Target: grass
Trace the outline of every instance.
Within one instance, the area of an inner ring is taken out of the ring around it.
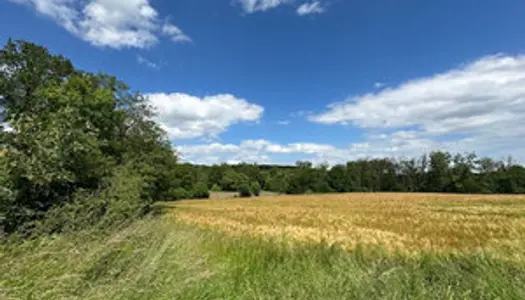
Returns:
[[[261,225],[285,228],[286,221],[294,228],[309,227],[324,231],[332,230],[344,222],[335,217],[345,215],[347,220],[362,220],[354,216],[367,215],[377,218],[379,212],[386,213],[382,222],[399,222],[395,217],[404,212],[407,224],[412,224],[414,216],[445,215],[444,222],[473,222],[470,218],[481,218],[496,231],[512,224],[516,218],[499,215],[475,215],[480,211],[502,210],[506,207],[520,209],[522,202],[520,197],[489,198],[430,195],[419,197],[407,195],[356,195],[319,196],[180,202],[162,216],[152,217],[138,221],[126,228],[95,234],[90,232],[41,238],[21,243],[7,243],[0,247],[0,299],[525,299],[525,264],[520,255],[512,255],[481,246],[482,251],[470,251],[472,242],[439,244],[450,248],[430,247],[434,251],[428,251],[423,247],[416,252],[406,251],[411,247],[405,246],[396,250],[384,246],[385,243],[357,244],[353,247],[340,247],[329,240],[313,243],[292,235],[286,236],[255,230]],[[320,218],[332,214],[335,222],[312,218],[303,221],[291,213],[294,209],[301,212],[306,211]],[[224,219],[235,220],[234,225],[245,224],[241,231],[225,226]],[[370,221],[367,233],[374,234],[376,221]],[[386,214],[395,204],[386,202],[397,202],[402,208]],[[508,233],[509,244],[520,243]],[[407,228],[407,234],[417,234],[417,230]],[[244,220],[240,219],[243,212],[247,212]],[[455,212],[463,209],[465,216]],[[197,220],[191,221],[188,216],[194,216]],[[438,228],[428,234],[434,236]],[[202,220],[220,220],[214,223]],[[351,231],[346,238],[353,239]],[[516,248],[514,254],[524,251]],[[451,227],[456,231],[464,227]],[[469,209],[478,206],[478,211]],[[463,234],[468,240],[471,235]]]

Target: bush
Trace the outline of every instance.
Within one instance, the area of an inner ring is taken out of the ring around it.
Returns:
[[[96,191],[82,190],[77,190],[72,197],[72,201],[60,204],[47,211],[44,218],[28,223],[24,225],[25,230],[20,231],[20,233],[43,234],[70,232],[89,228],[101,230],[120,226],[140,217],[149,211],[151,201],[143,199],[141,196],[144,188],[143,178],[139,175],[129,166],[123,166],[117,168],[112,176],[103,181],[102,187]]]
[[[256,182],[252,182],[251,187],[251,191],[254,196],[259,196],[261,191],[261,187],[259,183],[255,181]]]
[[[242,197],[251,197],[252,193],[252,192],[249,185],[246,183],[241,183],[238,188],[239,196]]]
[[[214,185],[211,187],[211,192],[221,192],[222,190],[220,186],[216,184],[212,184]]]
[[[188,199],[192,198],[192,195],[185,189],[181,187],[177,187],[179,188],[171,188],[168,192],[168,199],[166,200],[177,200]]]
[[[210,194],[206,184],[202,183],[198,183],[194,186],[193,193],[193,198],[198,199],[204,199],[209,198]]]

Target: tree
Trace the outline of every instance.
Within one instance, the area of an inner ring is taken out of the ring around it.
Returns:
[[[447,191],[459,193],[477,193],[482,192],[482,187],[476,179],[475,179],[473,171],[476,167],[476,155],[473,153],[465,156],[458,154],[453,158],[453,165],[451,169],[451,175],[450,186]]]
[[[209,198],[210,194],[206,184],[202,182],[196,184],[193,190],[193,198],[200,199],[202,199]]]
[[[413,192],[421,190],[422,182],[422,177],[419,168],[417,167],[417,163],[416,159],[411,159],[409,160],[402,160],[400,163],[400,173],[401,183],[405,190],[409,192]]]
[[[171,188],[168,192],[166,196],[166,200],[176,200],[189,199],[193,197],[193,195],[189,192],[183,188],[179,187],[177,188]]]
[[[336,165],[331,168],[328,172],[327,179],[330,186],[334,191],[339,192],[347,192],[351,190],[351,185],[348,181],[347,172],[346,166],[342,165]]]
[[[36,107],[39,102],[36,98],[38,89],[58,84],[76,72],[71,62],[60,55],[56,56],[52,55],[44,48],[34,44],[23,41],[14,41],[9,40],[5,46],[0,52],[0,88],[1,93],[0,102],[0,107],[4,108],[3,113],[4,120],[16,120]]]
[[[429,154],[430,161],[428,175],[428,191],[435,192],[441,192],[445,191],[451,180],[451,176],[449,168],[451,161],[451,157],[449,153],[437,151]]]
[[[248,183],[241,183],[238,188],[239,196],[242,197],[251,197],[252,193],[252,192]]]
[[[290,178],[289,172],[282,170],[274,170],[272,173],[271,171],[269,177],[267,180],[265,187],[265,189],[269,191],[281,193],[285,193],[288,189],[289,183],[289,176]]]
[[[248,176],[244,174],[240,173],[237,172],[232,169],[227,169],[229,170],[226,170],[221,180],[220,179],[220,183],[222,190],[227,191],[236,191],[240,185],[245,183],[248,184],[249,180]]]
[[[254,196],[259,196],[261,191],[261,187],[259,183],[260,182],[255,181],[253,182],[252,182],[250,187],[251,191]]]
[[[4,118],[13,130],[9,132],[2,131],[1,145],[7,162],[3,171],[10,196],[2,198],[1,213],[5,216],[6,230],[10,232],[22,227],[32,230],[37,221],[50,211],[82,204],[88,207],[76,210],[88,213],[93,209],[100,211],[96,214],[102,218],[105,213],[121,211],[123,215],[134,215],[128,211],[117,209],[112,203],[143,211],[154,201],[165,195],[171,185],[167,178],[171,168],[176,162],[176,156],[165,139],[165,134],[151,119],[152,114],[146,99],[137,93],[130,93],[125,85],[111,76],[100,74],[93,74],[74,69],[70,61],[60,56],[51,55],[45,48],[24,41],[10,42],[0,52],[0,104]],[[123,177],[129,178],[129,182],[141,182],[133,186],[140,189],[140,203],[130,196],[127,203]],[[83,197],[87,201],[78,201],[80,193]],[[92,197],[109,197],[94,201]],[[99,208],[90,204],[99,203]]]
[[[359,165],[359,162],[354,161],[352,162],[347,162],[346,167],[347,169],[348,191],[356,192],[363,191],[362,180],[361,169]]]

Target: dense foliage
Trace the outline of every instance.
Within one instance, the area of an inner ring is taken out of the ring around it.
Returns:
[[[19,231],[26,233],[42,230],[53,232],[86,225],[115,223],[143,214],[153,201],[165,198],[167,193],[174,185],[171,181],[176,160],[173,150],[160,129],[151,119],[152,111],[143,95],[130,92],[126,86],[113,77],[102,74],[94,74],[75,69],[71,62],[63,57],[50,54],[45,48],[23,41],[9,41],[0,52],[0,102],[3,123],[8,125],[1,129],[0,192],[0,204],[4,230],[8,232]]]
[[[514,164],[510,158],[507,162],[493,160],[489,158],[479,158],[474,154],[454,155],[444,152],[433,152],[416,159],[363,159],[333,166],[322,165],[316,166],[309,162],[299,162],[293,167],[258,165],[252,164],[201,166],[185,164],[186,171],[193,178],[198,178],[205,181],[209,188],[220,189],[224,191],[234,191],[260,189],[273,192],[292,194],[342,192],[435,192],[458,193],[495,193],[510,194],[525,193],[525,168],[520,165]]]

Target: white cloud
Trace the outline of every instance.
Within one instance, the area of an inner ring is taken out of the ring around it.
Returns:
[[[298,160],[307,160],[316,163],[324,163],[335,164],[364,158],[405,157],[412,157],[438,149],[443,149],[441,145],[417,138],[406,140],[402,133],[397,133],[392,136],[372,137],[366,142],[356,143],[341,147],[328,144],[322,144],[306,142],[298,143],[280,144],[265,140],[245,140],[238,144],[224,144],[216,143],[193,145],[177,145],[176,149],[181,155],[182,160],[200,164],[212,164],[224,162],[244,162],[285,164],[292,165]]]
[[[325,154],[338,150],[330,145],[310,143],[294,143],[283,145],[266,140],[260,139],[258,140],[243,140],[239,145],[214,143],[197,145],[182,145],[176,147],[177,152],[181,154],[183,160],[201,164],[210,164],[224,162],[236,163],[241,162],[270,163],[275,163],[274,159],[279,156],[286,156],[288,161],[281,161],[281,163],[293,164],[296,161],[288,156],[295,155],[294,157],[298,157],[302,155],[307,155],[303,158],[311,159],[315,161],[325,161]]]
[[[164,32],[158,12],[150,5],[149,0],[88,0],[84,1],[72,0],[10,0],[11,2],[29,5],[38,12],[51,18],[68,31],[82,39],[96,46],[113,48],[117,49],[129,47],[142,48],[147,48],[157,43],[159,35]],[[181,32],[169,35],[173,41],[182,41],[181,38],[190,39]]]
[[[382,134],[391,140],[381,141],[373,140],[376,147],[382,145],[392,150],[416,150],[422,151],[429,148],[459,149],[467,151],[477,151],[499,155],[505,155],[511,153],[522,153],[525,148],[525,128],[522,123],[525,118],[525,56],[508,56],[498,55],[486,57],[452,70],[429,77],[406,82],[394,88],[387,88],[380,91],[350,98],[346,101],[329,105],[326,112],[308,117],[312,121],[325,124],[338,124],[353,125],[369,130],[383,132],[395,130],[393,135]],[[395,139],[395,135],[403,134],[408,127],[411,131],[411,136]]]
[[[283,4],[287,4],[292,2],[294,0],[236,0],[236,2],[240,4],[243,8],[244,12],[248,13],[252,13],[260,11],[266,11],[273,8],[277,7]]]
[[[298,7],[296,11],[298,15],[302,16],[312,14],[320,14],[326,11],[325,10],[325,9],[319,1],[312,1],[314,2],[310,2],[304,3]]]
[[[192,42],[191,38],[184,34],[182,30],[181,30],[177,27],[176,26],[169,23],[166,23],[162,28],[162,33],[165,35],[169,36],[170,38],[173,42]]]
[[[137,56],[137,61],[138,63],[146,66],[153,69],[159,70],[160,68],[159,64],[153,62],[140,55]]]
[[[486,148],[478,146],[488,145],[477,139],[464,138],[458,141],[439,141],[423,137],[418,132],[410,131],[398,131],[390,134],[369,135],[366,141],[339,147],[330,144],[302,143],[279,144],[266,140],[245,140],[238,144],[226,144],[216,143],[193,145],[179,145],[174,148],[181,154],[182,160],[200,164],[215,164],[224,162],[235,163],[242,162],[263,164],[264,163],[293,165],[297,160],[307,160],[316,163],[327,163],[331,165],[359,159],[380,158],[416,158],[423,154],[438,150],[450,151],[452,153],[464,153],[473,151],[472,147],[481,150],[478,154],[484,154]],[[497,159],[503,159],[510,153],[506,152],[508,145],[502,145],[498,151],[493,151],[491,156]],[[520,152],[514,157],[518,163],[523,163],[525,158]]]
[[[260,106],[229,94],[223,94],[208,96],[201,98],[190,95],[180,93],[164,94],[166,93],[147,94],[152,105],[156,107],[157,115],[156,119],[167,132],[171,138],[176,139],[207,137],[217,137],[217,135],[227,130],[228,127],[241,122],[258,122],[263,114],[264,109]]]

